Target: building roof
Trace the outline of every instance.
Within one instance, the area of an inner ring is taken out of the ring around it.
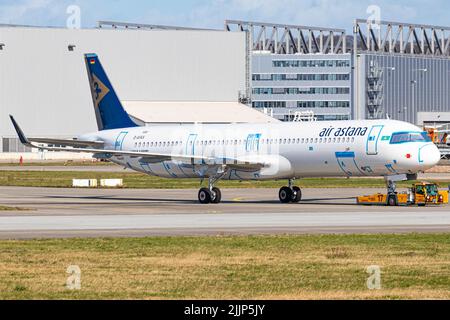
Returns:
[[[144,123],[264,123],[277,122],[279,121],[263,113],[245,105],[235,102],[164,102],[142,101],[122,101],[124,107],[129,114],[136,119]]]

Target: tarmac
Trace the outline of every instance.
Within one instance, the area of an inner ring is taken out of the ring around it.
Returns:
[[[197,190],[90,189],[25,188],[19,187],[0,187],[0,205],[29,209],[25,211],[0,211],[0,239],[60,238],[81,237],[131,237],[154,236],[232,235],[262,234],[288,234],[371,233],[450,232],[450,206],[399,207],[360,206],[356,204],[355,196],[383,192],[383,189],[340,188],[332,189],[303,189],[303,202],[296,204],[282,204],[278,202],[278,189],[222,189],[223,202],[219,204],[202,205],[197,202]]]

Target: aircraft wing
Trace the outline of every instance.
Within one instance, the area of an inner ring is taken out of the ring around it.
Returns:
[[[73,139],[71,140],[60,139],[46,138],[28,138],[28,141],[38,143],[40,143],[58,145],[64,146],[79,147],[103,147],[105,142],[101,141],[85,141]]]
[[[224,162],[221,158],[219,159],[203,156],[167,154],[154,153],[103,149],[94,147],[100,147],[104,145],[101,141],[91,142],[72,140],[64,140],[41,138],[31,139],[33,138],[27,138],[18,124],[12,116],[10,116],[12,122],[21,143],[29,147],[34,148],[52,151],[60,151],[80,153],[89,153],[102,156],[129,156],[139,158],[144,162],[153,163],[157,163],[170,160],[174,160],[192,164],[200,162],[205,165],[212,165],[216,166],[221,165],[225,166],[231,169],[254,171],[262,168],[265,164],[258,160],[258,161],[247,159],[228,159]],[[45,143],[68,146],[69,147],[42,147],[33,143]]]
[[[32,142],[51,143],[59,144],[65,140],[46,139],[48,138],[36,139],[29,139],[27,138],[18,124],[12,116],[10,116],[13,125],[19,137],[20,142],[28,147],[52,151],[62,151],[80,153],[91,153],[97,155],[120,156],[124,156],[139,157],[153,161],[160,162],[173,159],[183,161],[187,161],[191,162],[197,160],[211,161],[212,159],[204,157],[196,156],[165,154],[116,150],[112,150],[86,147],[86,148],[80,146],[99,146],[100,142],[76,143],[68,143],[73,141],[71,140],[67,140],[61,145],[74,146],[70,148],[66,147],[43,147],[35,144]]]

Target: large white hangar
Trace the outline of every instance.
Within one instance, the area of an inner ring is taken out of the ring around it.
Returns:
[[[224,105],[234,109],[245,108],[243,113],[227,111],[226,122],[270,121],[269,117],[238,103],[239,97],[248,95],[249,77],[247,53],[247,42],[245,34],[213,30],[184,29],[180,30],[121,28],[102,28],[79,30],[2,26],[0,30],[0,134],[2,141],[0,152],[24,151],[18,142],[7,116],[12,113],[30,136],[71,137],[76,134],[97,130],[83,54],[93,52],[98,54],[120,98],[131,115],[144,122],[220,122],[225,111]]]

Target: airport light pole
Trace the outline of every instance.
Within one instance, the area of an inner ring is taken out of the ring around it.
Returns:
[[[417,83],[417,80],[411,80],[411,86],[412,102],[412,106],[411,106],[414,113],[415,107],[415,87]],[[407,109],[405,106],[405,109],[404,114],[405,112],[404,119],[405,123],[407,121],[406,110]]]
[[[410,81],[411,86],[412,102],[412,112],[415,112],[416,104],[415,102],[416,98],[416,85],[418,84],[418,80],[416,79],[414,79]],[[411,71],[414,72],[422,72],[422,76],[423,78],[423,74],[427,73],[429,69],[425,68],[421,68],[419,69],[415,69]],[[407,113],[405,109],[405,122],[407,122]]]
[[[390,76],[391,72],[395,72],[396,71],[396,67],[383,67],[380,69],[385,69],[389,71],[390,71],[389,74]],[[383,103],[385,106],[384,111],[386,111],[387,107],[385,103],[386,100],[384,98],[385,88],[384,84],[382,87],[383,93],[382,91],[383,95]]]

